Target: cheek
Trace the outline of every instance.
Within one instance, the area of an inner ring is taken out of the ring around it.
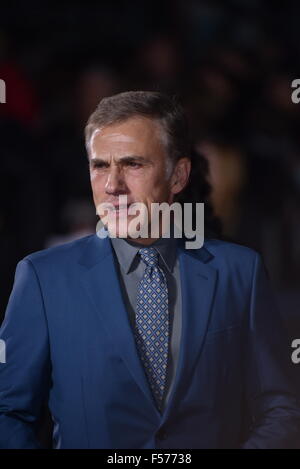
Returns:
[[[152,184],[154,183],[149,183],[149,181],[144,181],[141,185],[136,182],[129,186],[130,192],[134,197],[135,200],[141,201],[145,203],[153,201],[155,201],[159,192],[156,187]]]
[[[95,176],[91,176],[90,179],[91,182],[91,186],[94,198],[98,199],[103,197],[105,193],[105,183],[104,178],[102,178]]]
[[[170,193],[168,182],[161,177],[155,180],[151,180],[144,181],[143,185],[136,187],[139,192],[141,199],[148,203],[155,202],[161,202],[168,201]]]
[[[134,195],[137,199],[146,194],[151,190],[152,186],[151,179],[147,178],[143,175],[137,174],[135,175],[126,177],[125,182],[126,180],[126,186],[129,190],[130,193]]]
[[[164,168],[158,168],[160,169],[155,168],[155,171],[147,171],[144,173],[137,173],[132,177],[127,178],[127,183],[128,187],[145,194],[150,193],[154,193],[161,192],[166,186],[166,181],[164,178]]]

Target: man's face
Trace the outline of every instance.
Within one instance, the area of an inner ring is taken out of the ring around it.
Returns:
[[[188,163],[181,162],[169,175],[168,168],[170,164],[166,149],[164,131],[156,121],[141,117],[133,117],[121,123],[113,124],[95,131],[92,135],[90,143],[90,173],[94,202],[98,212],[99,204],[109,203],[115,206],[117,210],[108,212],[120,223],[125,220],[128,225],[136,215],[128,215],[127,207],[118,209],[119,196],[126,195],[128,206],[137,202],[144,204],[148,211],[149,217],[151,212],[151,205],[154,201],[158,203],[165,202],[171,204],[175,194],[179,192],[182,188],[180,184],[186,171],[188,172]]]

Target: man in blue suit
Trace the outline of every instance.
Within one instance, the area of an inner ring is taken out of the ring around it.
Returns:
[[[128,207],[138,201],[150,210],[152,203],[172,203],[188,183],[191,166],[188,149],[186,124],[181,109],[163,94],[151,92],[128,92],[103,99],[87,123],[86,138],[95,207],[107,203],[108,217],[100,233],[110,232],[109,217],[119,220],[116,237],[92,235],[71,243],[32,254],[19,262],[11,295],[0,335],[6,346],[5,363],[0,363],[0,448],[37,448],[36,426],[43,404],[48,403],[54,425],[53,448],[296,448],[300,446],[300,409],[290,381],[290,352],[272,297],[260,255],[247,248],[208,237],[200,249],[187,249],[182,239],[158,237],[122,238],[119,231],[121,224],[131,218]],[[121,194],[127,196],[128,205],[119,204]]]

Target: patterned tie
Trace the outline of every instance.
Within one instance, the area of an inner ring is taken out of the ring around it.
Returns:
[[[139,253],[146,266],[145,272],[138,286],[135,331],[135,338],[140,356],[151,388],[159,410],[161,410],[167,371],[169,340],[168,294],[167,284],[165,275],[163,271],[158,265],[158,253],[155,248],[140,248]]]

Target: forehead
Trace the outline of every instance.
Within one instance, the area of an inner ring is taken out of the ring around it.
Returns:
[[[128,151],[140,154],[160,153],[165,152],[166,146],[166,138],[164,130],[159,122],[152,119],[141,117],[133,117],[123,122],[112,124],[108,126],[94,130],[90,140],[90,144],[91,156],[108,153],[127,153]]]

